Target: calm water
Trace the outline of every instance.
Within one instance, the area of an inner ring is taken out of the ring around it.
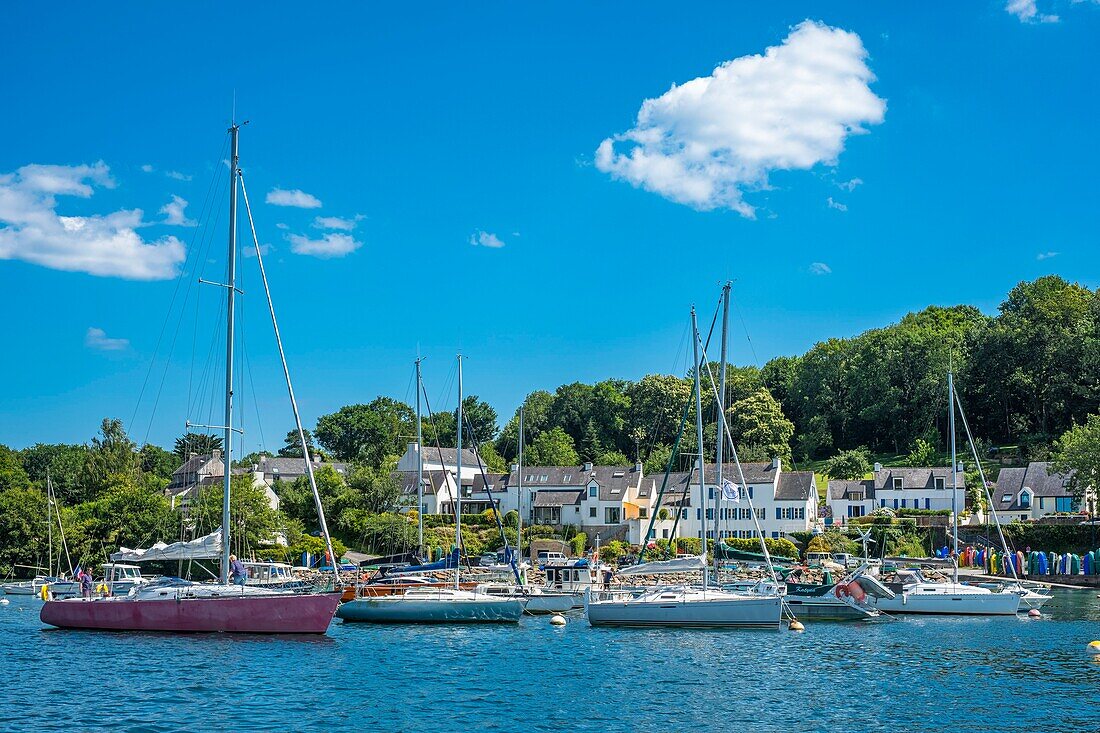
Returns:
[[[0,612],[0,729],[37,731],[109,728],[120,731],[188,730],[603,731],[751,730],[756,731],[1095,731],[1100,729],[1100,665],[1084,652],[1087,642],[1100,638],[1100,602],[1095,591],[1057,591],[1044,619],[1008,618],[979,619],[905,618],[895,622],[852,624],[809,623],[806,633],[724,631],[592,629],[578,616],[563,628],[552,628],[545,618],[527,618],[517,627],[403,628],[333,623],[328,637],[306,638],[133,634],[50,630],[40,625],[36,599],[12,597]]]

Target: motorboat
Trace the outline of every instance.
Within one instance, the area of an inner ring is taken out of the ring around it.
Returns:
[[[48,586],[52,583],[60,582],[61,579],[50,576],[39,575],[30,580],[9,582],[9,583],[0,584],[0,588],[6,595],[13,595],[40,596],[44,586]]]
[[[484,592],[473,592],[453,588],[413,587],[400,594],[371,597],[360,597],[342,604],[336,611],[336,616],[346,622],[391,623],[422,623],[426,624],[445,623],[517,623],[524,610],[524,603],[516,598],[495,596]]]
[[[655,626],[780,629],[782,609],[782,597],[774,593],[733,592],[689,586],[659,586],[640,589],[606,590],[590,590],[585,597],[587,618],[592,626],[624,626],[628,627]]]

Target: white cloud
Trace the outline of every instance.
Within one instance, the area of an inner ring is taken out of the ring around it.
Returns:
[[[832,273],[831,267],[825,263],[821,262],[813,262],[810,266],[810,273],[817,275],[826,275]]]
[[[103,329],[94,327],[90,327],[86,332],[84,342],[86,347],[97,350],[104,351],[118,351],[127,349],[129,346],[129,340],[122,338],[112,338],[108,337]]]
[[[114,187],[108,166],[101,161],[91,166],[26,165],[11,174],[0,174],[0,259],[16,259],[54,269],[139,280],[167,279],[174,276],[185,257],[185,247],[177,238],[169,236],[153,241],[144,240],[135,230],[144,225],[141,209],[117,211],[103,215],[67,216],[59,214],[57,196],[67,195],[88,198],[93,195],[93,186]]]
[[[289,229],[288,225],[284,223],[276,223],[276,225],[275,225],[278,229],[285,230]]]
[[[851,193],[855,188],[863,183],[862,179],[858,178],[853,178],[844,182],[840,182],[836,184],[838,187]]]
[[[1037,261],[1042,261],[1048,259],[1058,256],[1061,253],[1053,251],[1049,251],[1040,253],[1036,257]]]
[[[255,245],[251,246],[245,246],[242,251],[244,257],[248,258],[252,258],[256,257]],[[260,252],[262,256],[267,257],[272,249],[271,245],[268,243],[260,244]]]
[[[158,212],[165,215],[164,223],[168,225],[188,227],[192,227],[197,226],[197,222],[187,218],[185,212],[188,202],[178,195],[172,195],[171,201],[164,205]]]
[[[193,176],[173,170],[165,173],[166,176],[172,179],[180,181],[192,181]]]
[[[141,166],[141,170],[146,173],[154,172],[155,168],[150,164],[145,164]]]
[[[478,230],[471,235],[469,239],[470,244],[476,246],[482,246],[492,248],[501,248],[506,245],[501,239],[494,234],[482,230]]]
[[[351,231],[355,229],[359,221],[365,218],[361,215],[357,215],[350,219],[335,217],[315,217],[314,221],[312,225],[314,228],[325,229],[333,229],[347,231]]]
[[[287,237],[291,244],[291,251],[297,254],[313,256],[321,258],[336,258],[345,256],[361,247],[362,243],[347,234],[341,234],[329,232],[322,235],[321,239],[311,239],[307,236],[291,234]]]
[[[312,195],[297,189],[291,190],[287,190],[275,188],[266,195],[266,203],[279,206],[284,206],[302,208],[320,208],[322,205],[321,201]]]
[[[596,152],[597,169],[673,200],[699,209],[728,208],[753,218],[756,209],[742,199],[745,192],[766,187],[770,172],[777,170],[807,170],[820,163],[835,163],[849,135],[866,133],[865,125],[882,123],[886,105],[868,86],[875,78],[865,62],[867,52],[857,34],[807,20],[795,27],[780,45],[767,48],[763,55],[744,56],[721,64],[710,74],[673,87],[660,98],[644,100],[633,129],[602,142]]]
[[[1022,22],[1027,22],[1054,23],[1059,22],[1059,16],[1052,14],[1044,14],[1039,12],[1037,5],[1037,0],[1008,0],[1005,6],[1005,10],[1016,17]]]
[[[828,197],[827,202],[828,207],[842,212],[846,212],[848,210],[848,206],[846,204],[836,201],[832,197]]]

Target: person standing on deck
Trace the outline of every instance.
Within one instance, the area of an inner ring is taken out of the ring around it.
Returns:
[[[89,598],[92,596],[93,580],[91,574],[81,570],[79,577],[82,597]]]
[[[239,561],[235,555],[230,555],[230,575],[233,583],[241,586],[245,586],[248,578],[248,569]]]

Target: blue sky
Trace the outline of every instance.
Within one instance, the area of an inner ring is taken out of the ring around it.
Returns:
[[[456,350],[467,354],[466,385],[508,417],[525,393],[566,383],[680,370],[686,310],[693,301],[709,317],[723,280],[735,279],[734,361],[751,364],[890,322],[929,304],[972,303],[991,313],[1014,283],[1053,272],[1094,287],[1100,282],[1096,78],[1100,5],[1068,0],[981,0],[918,9],[866,3],[685,3],[631,3],[338,5],[322,13],[283,5],[133,5],[111,14],[81,3],[47,13],[28,3],[7,9],[0,54],[6,69],[0,152],[0,290],[8,307],[0,325],[0,443],[89,440],[102,416],[123,417],[135,438],[169,445],[187,420],[206,421],[215,374],[205,373],[221,292],[193,281],[222,276],[225,236],[224,196],[202,211],[213,178],[224,175],[224,134],[235,96],[238,119],[250,119],[241,136],[241,155],[304,419],[382,394],[409,400],[412,360],[421,348],[429,393],[438,406],[454,405],[448,379]],[[292,423],[252,257],[241,262],[248,367],[241,397],[249,448],[276,448]],[[167,322],[165,341],[180,327],[168,369],[158,337]],[[611,158],[596,152],[607,139]]]

